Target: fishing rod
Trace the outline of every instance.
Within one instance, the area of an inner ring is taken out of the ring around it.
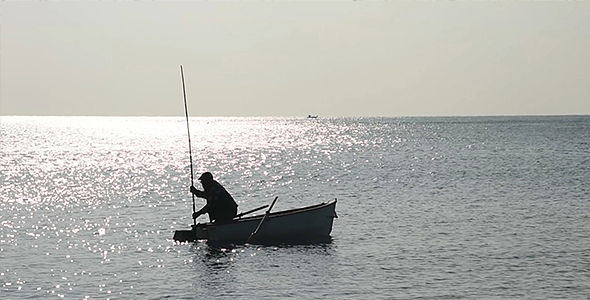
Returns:
[[[183,89],[184,103],[185,113],[187,125],[188,140],[189,148],[189,157],[190,161],[191,177],[191,186],[194,186],[194,179],[193,164],[192,155],[191,140],[189,123],[188,106],[187,108],[186,91],[185,86],[183,68],[181,64],[180,67],[182,82]],[[192,200],[193,216],[196,211],[195,200],[195,195],[191,192],[192,198]],[[194,226],[196,226],[196,220],[197,219],[193,218],[194,222]]]

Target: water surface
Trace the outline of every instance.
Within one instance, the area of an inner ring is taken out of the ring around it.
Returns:
[[[175,229],[189,229],[193,204],[188,189],[191,183],[185,118],[124,117],[1,117],[0,172],[0,299],[60,298],[71,299],[253,299],[257,298],[332,299],[559,299],[588,299],[590,289],[590,117],[337,118],[191,118],[194,174],[209,170],[234,195],[242,212],[271,202],[274,196],[280,196],[274,210],[284,210],[338,199],[337,214],[330,243],[312,245],[242,246],[231,249],[211,249],[205,243],[177,244],[171,240]]]

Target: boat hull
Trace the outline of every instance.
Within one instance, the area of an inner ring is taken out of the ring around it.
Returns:
[[[174,239],[178,241],[186,241],[205,240],[210,244],[224,245],[229,244],[243,244],[247,242],[253,244],[296,243],[308,243],[316,241],[329,241],[334,219],[337,217],[335,210],[336,200],[330,202],[302,208],[272,213],[265,219],[256,235],[250,237],[262,221],[264,215],[260,215],[239,219],[226,223],[208,223],[198,224],[191,230],[182,230],[176,231]]]

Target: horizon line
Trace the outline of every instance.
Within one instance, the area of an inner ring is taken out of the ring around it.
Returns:
[[[324,116],[318,115],[313,115],[314,117],[325,119],[348,118],[430,118],[455,117],[561,117],[584,116],[590,116],[590,113],[576,113],[574,114],[490,114],[468,115],[411,115],[389,116],[332,116],[328,115]],[[169,118],[185,117],[181,115],[42,115],[8,114],[6,115],[0,114],[0,117],[155,117],[160,118],[171,117]],[[286,116],[266,115],[236,116],[214,115],[199,115],[195,116],[189,116],[189,118],[308,118],[309,115],[296,115]]]

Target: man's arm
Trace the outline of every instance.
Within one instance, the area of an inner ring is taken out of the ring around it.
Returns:
[[[207,198],[205,192],[197,189],[193,186],[191,186],[190,189],[191,193],[192,193],[196,196],[200,198]]]
[[[206,205],[203,207],[198,211],[194,213],[193,214],[193,219],[195,219],[199,217],[199,216],[203,214],[208,213],[208,205]]]

